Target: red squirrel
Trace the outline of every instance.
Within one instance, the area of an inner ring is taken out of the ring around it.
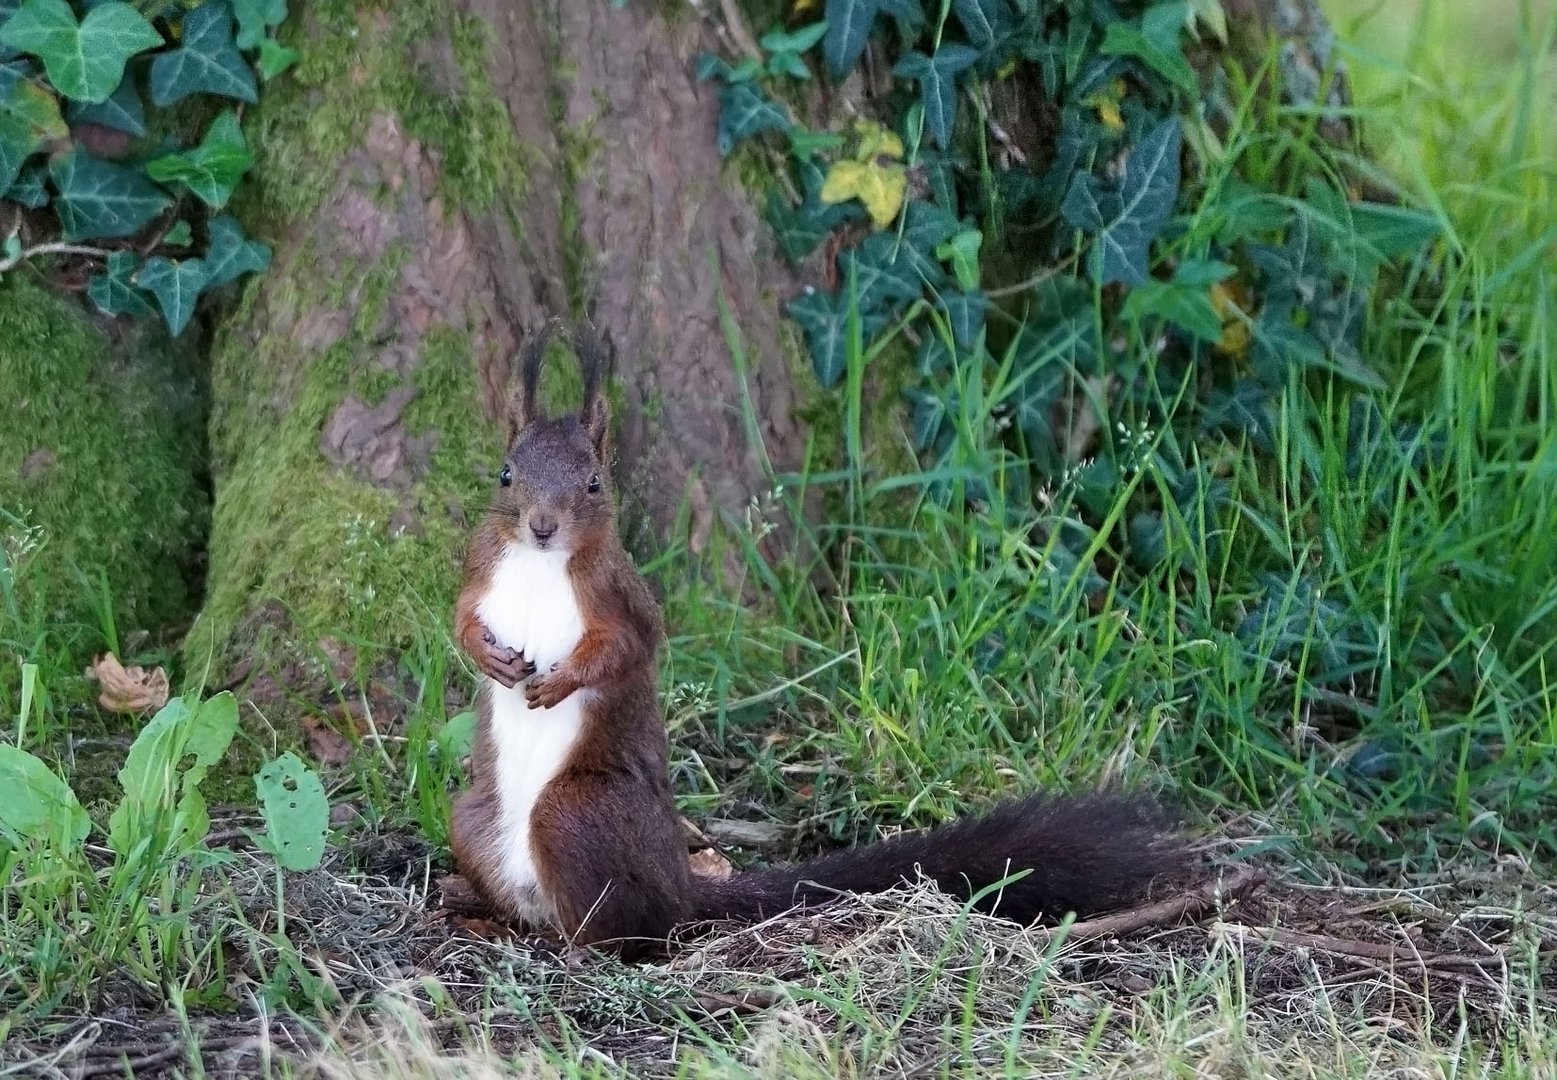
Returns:
[[[610,471],[610,416],[603,389],[610,362],[609,344],[588,328],[574,337],[585,381],[579,413],[548,418],[537,407],[538,380],[555,321],[525,342],[519,383],[509,407],[506,452],[494,498],[469,547],[455,614],[456,639],[481,672],[471,786],[454,803],[451,832],[455,864],[481,897],[505,918],[557,931],[577,946],[601,946],[632,957],[664,941],[677,924],[723,918],[752,920],[849,892],[882,892],[921,872],[949,892],[967,896],[1025,870],[1029,872],[980,904],[1019,922],[1095,913],[1137,901],[1157,875],[1186,867],[1188,848],[1150,799],[1125,795],[1033,796],[1005,803],[988,815],[823,856],[804,864],[713,878],[693,873],[669,779],[667,736],[657,698],[657,663],[664,636],[659,606],[618,539]]]

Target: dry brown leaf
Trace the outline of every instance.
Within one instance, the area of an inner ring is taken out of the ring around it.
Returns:
[[[689,855],[689,862],[693,873],[703,877],[719,879],[731,877],[734,872],[734,866],[715,848],[706,848]]]
[[[124,668],[116,656],[110,653],[98,657],[86,671],[86,676],[102,685],[99,703],[106,710],[122,713],[135,713],[160,709],[169,700],[169,681],[166,672],[159,666],[149,670],[139,667]]]
[[[352,755],[352,746],[349,740],[324,719],[312,715],[303,717],[303,725],[307,733],[307,740],[311,756],[322,765],[339,765],[349,761]]]

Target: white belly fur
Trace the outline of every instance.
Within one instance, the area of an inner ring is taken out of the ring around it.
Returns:
[[[496,756],[492,773],[499,806],[501,849],[500,870],[508,893],[531,920],[544,923],[556,919],[551,905],[537,890],[536,865],[530,841],[530,818],[535,802],[566,761],[582,729],[584,691],[574,693],[551,709],[529,708],[522,683],[510,689],[488,678],[486,687],[491,707],[491,733]],[[543,673],[570,655],[583,633],[582,615],[566,569],[568,553],[539,549],[511,544],[496,568],[488,592],[477,608],[479,617],[501,645],[519,650]]]

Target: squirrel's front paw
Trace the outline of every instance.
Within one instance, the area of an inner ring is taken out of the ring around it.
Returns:
[[[476,654],[477,663],[482,672],[505,687],[510,689],[534,673],[535,665],[516,650],[499,645],[489,631],[483,637],[481,650]]]
[[[580,685],[571,668],[566,665],[562,665],[545,674],[536,676],[525,686],[525,693],[530,708],[550,709],[579,689]]]

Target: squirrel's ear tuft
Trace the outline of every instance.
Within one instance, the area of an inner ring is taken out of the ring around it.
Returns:
[[[539,327],[526,333],[519,361],[520,381],[510,400],[507,415],[508,446],[512,446],[519,433],[538,418],[537,400],[540,375],[549,341],[560,326],[560,320],[554,317],[548,320]]]
[[[602,335],[591,323],[585,321],[576,336],[576,345],[583,376],[584,393],[580,416],[581,422],[589,436],[600,461],[606,464],[610,440],[610,411],[605,392],[605,386],[613,365],[614,347],[608,334]]]

